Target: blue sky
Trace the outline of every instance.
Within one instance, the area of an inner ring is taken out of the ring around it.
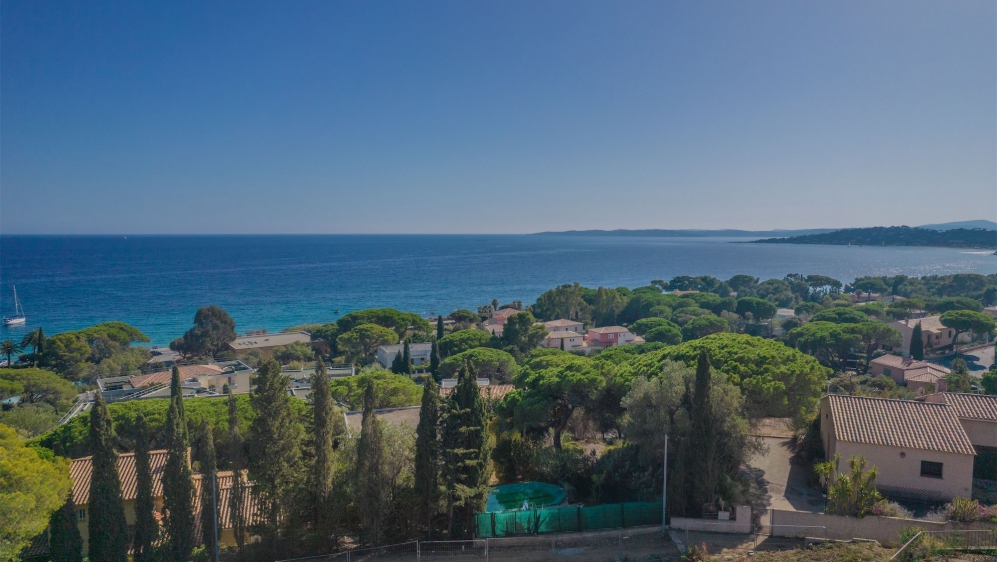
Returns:
[[[800,2],[566,1],[522,2],[36,2],[3,0],[0,42],[0,231],[7,233],[487,233],[599,228],[790,228],[869,226],[997,217],[997,16],[993,0]]]

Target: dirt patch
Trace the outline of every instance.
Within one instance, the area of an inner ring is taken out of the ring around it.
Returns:
[[[792,438],[795,434],[792,424],[792,418],[760,418],[754,422],[750,430],[750,434],[756,436],[777,437]]]

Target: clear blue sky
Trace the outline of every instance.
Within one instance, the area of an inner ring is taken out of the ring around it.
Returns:
[[[994,0],[771,2],[606,1],[480,2],[59,2],[3,0],[0,90],[0,230],[4,233],[323,233],[510,232],[599,228],[789,228],[915,224],[997,217],[997,17]]]

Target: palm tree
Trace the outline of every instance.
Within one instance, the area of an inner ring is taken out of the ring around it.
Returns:
[[[22,350],[27,348],[28,346],[32,346],[32,351],[33,353],[37,351],[38,340],[39,330],[31,330],[23,337],[20,343],[20,346]]]
[[[8,339],[0,343],[0,353],[6,355],[7,359],[7,365],[10,366],[11,364],[11,356],[21,350],[21,346],[17,343],[12,340]]]

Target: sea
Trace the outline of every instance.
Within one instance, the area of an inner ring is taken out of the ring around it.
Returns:
[[[752,244],[749,239],[539,235],[83,236],[20,236],[0,235],[0,312],[12,316],[14,286],[28,319],[25,326],[0,327],[0,339],[20,339],[26,331],[42,326],[48,335],[114,320],[131,323],[150,337],[151,345],[164,346],[191,326],[197,308],[214,303],[229,312],[241,333],[251,329],[279,330],[300,324],[332,322],[348,312],[371,307],[390,307],[426,315],[489,304],[492,300],[532,302],[543,292],[560,284],[577,282],[590,287],[643,286],[651,280],[707,274],[723,279],[742,273],[765,279],[781,278],[790,273],[823,274],[848,282],[859,276],[904,274],[914,276],[960,273],[997,274],[997,259],[992,252],[942,248]]]

